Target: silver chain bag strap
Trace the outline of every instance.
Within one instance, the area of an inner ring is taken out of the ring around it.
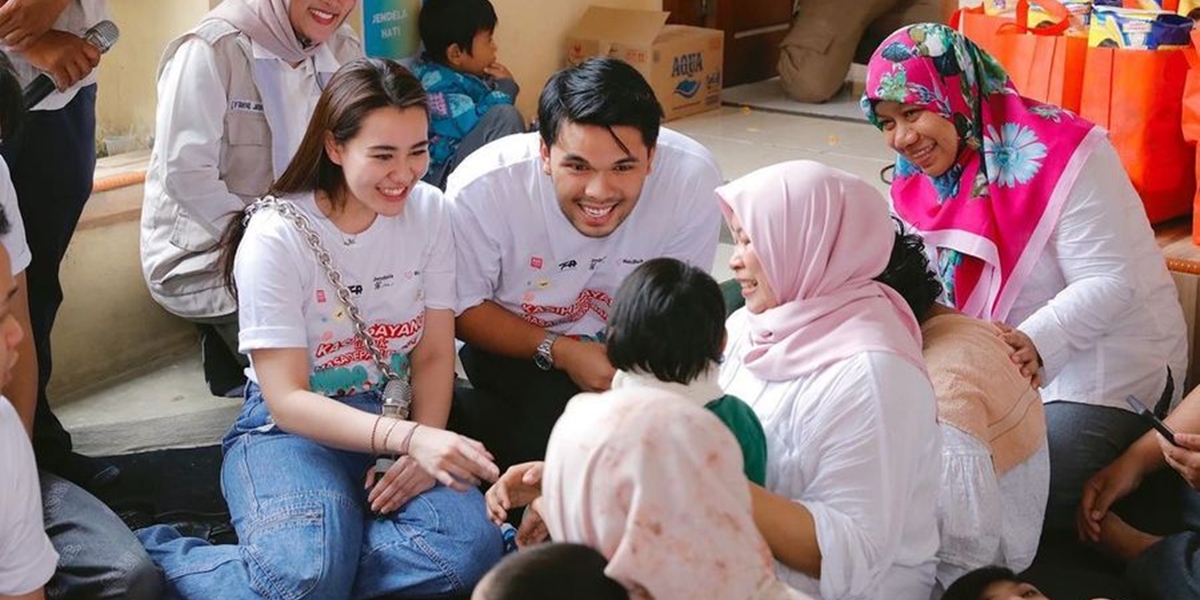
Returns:
[[[376,367],[385,381],[382,394],[383,405],[382,410],[383,415],[403,419],[409,419],[412,400],[412,389],[409,381],[394,371],[385,359],[375,339],[367,331],[367,327],[356,304],[352,301],[351,290],[343,283],[341,274],[333,264],[331,256],[306,216],[291,203],[271,196],[266,196],[246,208],[244,222],[248,224],[253,215],[264,208],[272,208],[298,229],[313,252],[353,323],[356,335],[367,349]]]

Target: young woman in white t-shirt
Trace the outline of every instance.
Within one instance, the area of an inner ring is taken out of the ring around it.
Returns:
[[[480,443],[444,430],[450,406],[453,371],[454,254],[449,222],[439,190],[419,182],[428,165],[426,96],[418,81],[396,62],[360,58],[339,70],[322,94],[298,152],[268,198],[252,209],[244,227],[231,226],[232,274],[239,300],[240,350],[251,356],[245,407],[224,441],[223,489],[241,546],[210,546],[164,527],[142,531],[142,539],[163,570],[175,596],[190,598],[295,597],[333,598],[442,595],[466,592],[501,557],[500,531],[487,520],[483,499],[474,486],[499,475],[490,455]],[[411,420],[381,415],[383,379],[314,247],[295,220],[298,216],[314,231],[392,372],[412,380]],[[371,469],[377,455],[400,455],[381,475]]]

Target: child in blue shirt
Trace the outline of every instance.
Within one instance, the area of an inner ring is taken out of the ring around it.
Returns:
[[[495,139],[526,130],[524,121],[513,104],[520,89],[508,69],[496,61],[496,47],[493,36],[498,20],[490,0],[427,0],[420,12],[418,27],[425,49],[423,56],[413,65],[413,71],[427,92],[430,118],[430,166],[423,180],[444,189],[447,176],[469,153]]]

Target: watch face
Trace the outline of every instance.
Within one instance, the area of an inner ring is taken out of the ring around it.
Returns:
[[[537,367],[543,370],[548,371],[552,369],[552,362],[549,356],[539,351],[534,357],[534,362]]]

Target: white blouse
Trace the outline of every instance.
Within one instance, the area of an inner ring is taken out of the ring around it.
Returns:
[[[1167,364],[1173,369],[1176,402],[1181,397],[1187,372],[1187,330],[1176,290],[1137,194],[1129,180],[1111,143],[1100,143],[1082,167],[1047,246],[1016,299],[1007,321],[1030,336],[1044,361],[1043,401],[1066,400],[1129,410],[1124,398],[1131,393],[1152,407],[1165,387]]]
[[[813,514],[823,563],[819,581],[778,564],[779,578],[799,590],[824,600],[928,600],[934,584],[938,538],[936,518],[941,456],[941,436],[936,419],[936,398],[924,372],[895,354],[869,351],[837,362],[818,371],[789,381],[762,381],[741,363],[747,342],[747,309],[740,309],[727,322],[730,343],[719,379],[725,391],[749,403],[762,422],[768,441],[767,489],[803,504]]]
[[[948,424],[942,423],[942,486],[937,508],[941,545],[938,554],[937,580],[943,589],[971,570],[991,565],[1001,565],[1019,573],[1028,567],[1036,555],[1046,507],[1050,474],[1048,448],[1045,443],[1029,458],[997,479],[989,447],[979,439]]]

